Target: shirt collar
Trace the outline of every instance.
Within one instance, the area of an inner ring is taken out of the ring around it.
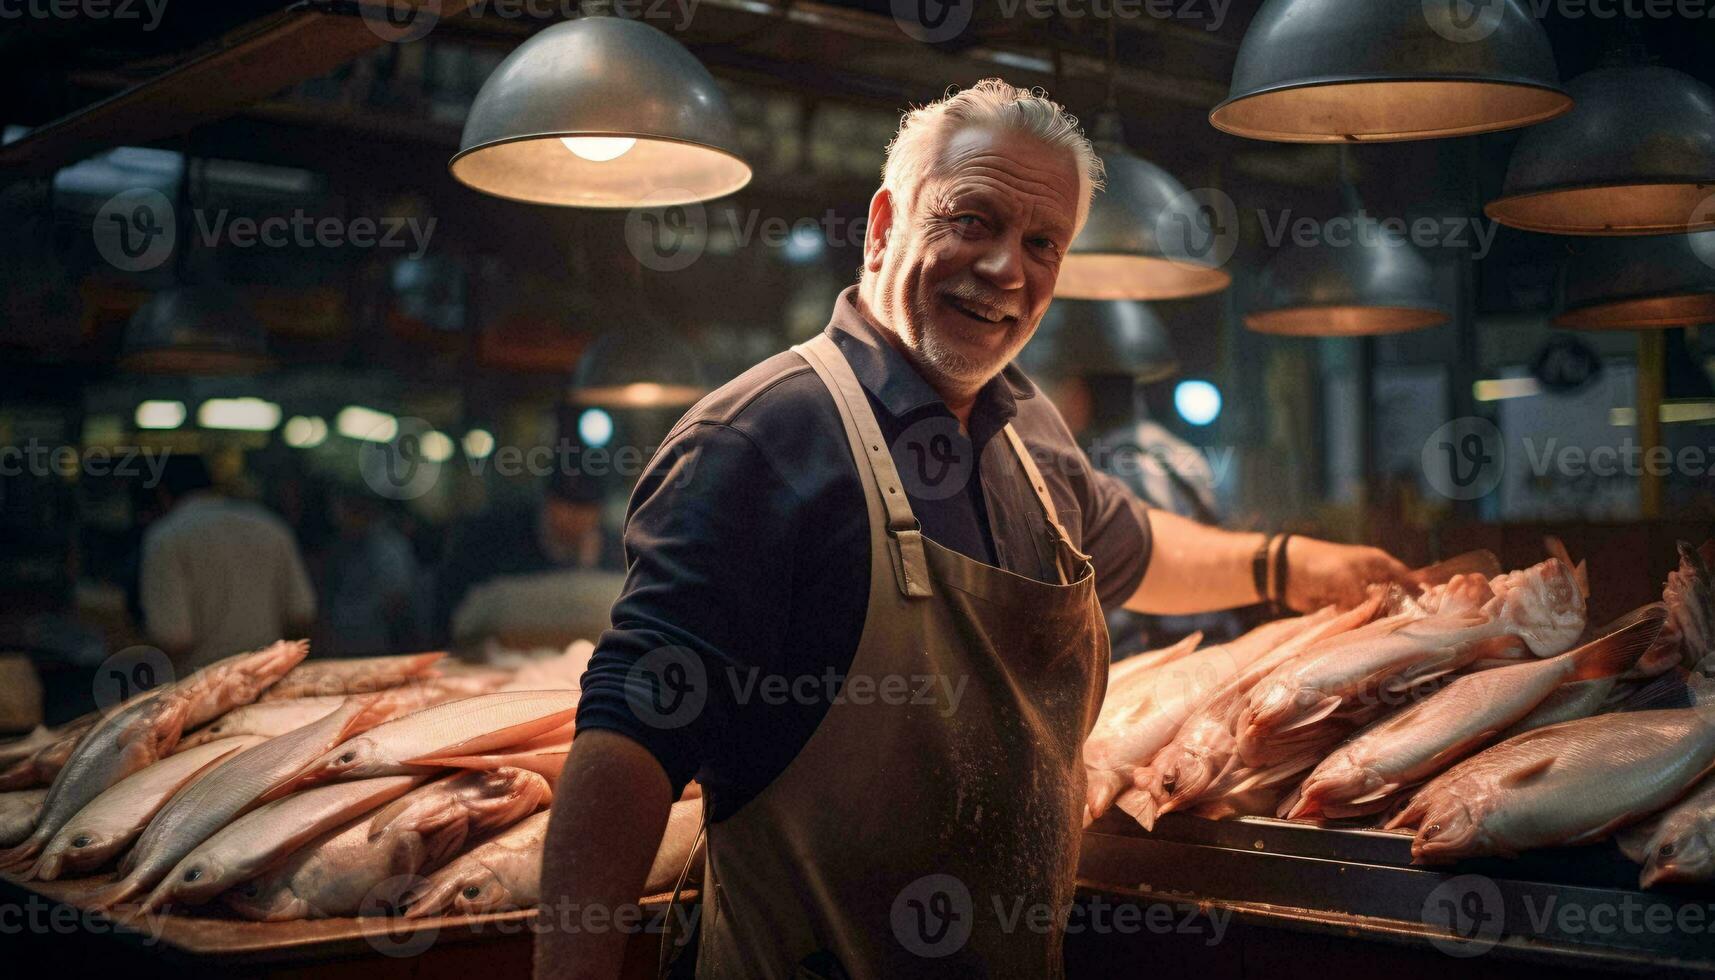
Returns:
[[[840,346],[861,385],[889,413],[898,419],[931,407],[938,407],[941,412],[951,414],[941,397],[908,360],[881,334],[881,329],[869,321],[857,307],[857,285],[845,288],[837,298],[827,331]],[[1035,387],[1016,365],[1010,364],[980,390],[972,409],[970,427],[974,442],[981,430],[997,431],[1017,415],[1017,401],[1035,396]]]

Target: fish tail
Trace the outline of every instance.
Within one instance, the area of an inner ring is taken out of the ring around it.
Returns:
[[[1152,831],[1159,814],[1158,802],[1153,794],[1140,789],[1131,789],[1119,795],[1114,805],[1134,818],[1145,831]]]
[[[1663,603],[1657,602],[1645,606],[1633,612],[1614,625],[1607,634],[1570,653],[1575,662],[1574,672],[1570,679],[1574,681],[1590,680],[1619,674],[1631,668],[1654,643],[1667,622],[1667,609]]]

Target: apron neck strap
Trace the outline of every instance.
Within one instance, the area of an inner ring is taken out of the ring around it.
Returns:
[[[1040,471],[1028,449],[1012,424],[1008,423],[1003,430],[1029,481],[1042,507],[1050,534],[1056,539],[1057,563],[1064,583],[1077,579],[1079,568],[1090,560],[1090,556],[1083,553],[1072,545],[1070,536],[1058,519],[1057,510]]]
[[[792,348],[810,364],[832,394],[837,408],[845,422],[858,460],[865,460],[887,519],[887,538],[897,584],[902,594],[915,597],[933,596],[920,524],[912,512],[888,444],[882,434],[862,388],[845,357],[831,337],[824,333]]]

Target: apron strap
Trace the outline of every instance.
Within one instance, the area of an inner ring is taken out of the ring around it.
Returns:
[[[866,395],[844,356],[832,338],[825,333],[792,348],[808,362],[834,396],[837,409],[847,425],[848,437],[853,440],[854,454],[866,462],[887,517],[887,540],[897,583],[902,594],[913,597],[933,596],[920,524],[912,512],[889,447],[868,404]]]
[[[1023,441],[1012,424],[1008,423],[1003,430],[1042,506],[1050,532],[1056,539],[1057,562],[1064,582],[1070,582],[1076,579],[1080,567],[1090,561],[1090,556],[1083,553],[1072,545],[1070,536],[1058,519],[1057,510],[1041,473]]]

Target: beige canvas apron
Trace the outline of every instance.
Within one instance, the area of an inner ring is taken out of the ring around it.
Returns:
[[[836,344],[825,335],[797,348],[832,392],[858,465],[871,529],[871,580],[865,625],[844,689],[802,750],[775,781],[731,817],[710,827],[698,977],[1054,977],[1062,974],[1062,926],[1073,892],[1085,783],[1079,748],[1098,711],[1106,680],[1108,640],[1088,558],[1070,545],[1039,473],[1010,424],[1005,435],[1043,505],[1042,533],[1057,543],[1060,583],[1038,581],[972,560],[923,538],[866,395]]]

